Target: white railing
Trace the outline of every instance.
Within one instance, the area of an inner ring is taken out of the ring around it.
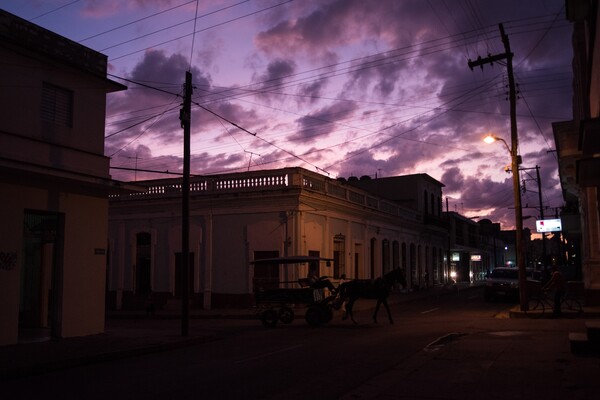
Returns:
[[[313,172],[300,168],[287,168],[279,170],[238,173],[216,176],[198,176],[190,178],[190,193],[248,192],[297,187],[316,192],[339,199],[344,199],[352,203],[370,208],[378,211],[412,220],[416,220],[416,214],[392,202],[375,197],[362,190]],[[165,180],[143,181],[134,182],[137,186],[147,186],[147,191],[123,195],[111,195],[111,199],[117,198],[121,200],[145,197],[151,198],[170,197],[180,195],[182,188],[181,179],[166,179]]]

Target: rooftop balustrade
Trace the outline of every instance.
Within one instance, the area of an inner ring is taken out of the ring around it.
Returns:
[[[330,178],[301,168],[285,168],[277,170],[258,171],[207,176],[194,176],[190,178],[190,195],[208,195],[221,193],[262,192],[270,190],[294,189],[301,189],[348,201],[348,202],[388,214],[415,221],[420,221],[420,215],[391,201],[376,197],[367,192]],[[142,181],[135,182],[136,185],[148,187],[146,192],[117,195],[112,195],[111,199],[124,201],[142,198],[159,198],[180,196],[182,187],[181,179],[170,179]]]

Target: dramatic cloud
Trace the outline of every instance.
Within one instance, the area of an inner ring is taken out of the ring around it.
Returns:
[[[295,64],[292,60],[277,59],[272,61],[267,65],[266,70],[261,74],[257,75],[254,79],[258,84],[256,91],[259,96],[263,98],[268,98],[272,96],[278,97],[278,94],[285,90],[281,89],[284,86],[286,79],[291,77],[295,70]]]
[[[518,91],[517,128],[522,166],[520,175],[527,215],[539,214],[536,165],[540,167],[543,209],[549,214],[562,205],[551,123],[572,118],[571,26],[565,17],[564,0],[451,1],[393,0],[308,0],[288,2],[202,2],[194,23],[196,2],[142,0],[125,2],[112,0],[59,3],[14,0],[2,7],[28,19],[44,14],[34,22],[108,55],[111,74],[125,78],[129,90],[108,95],[106,138],[106,153],[113,167],[112,177],[125,180],[161,177],[148,171],[181,171],[182,131],[179,119],[185,72],[191,70],[194,87],[192,114],[192,173],[205,174],[296,166],[329,173],[331,177],[378,176],[425,173],[444,183],[449,208],[471,217],[485,217],[508,228],[514,225],[512,176],[504,171],[511,157],[501,142],[485,145],[481,139],[490,132],[510,143],[511,130],[506,59],[471,70],[467,61],[505,53],[499,27],[500,22],[509,40]],[[526,226],[533,227],[532,218],[525,220]]]
[[[330,105],[301,118],[298,121],[299,128],[296,134],[288,138],[292,141],[297,141],[301,140],[307,142],[311,142],[315,140],[321,139],[329,133],[336,129],[337,121],[342,121],[351,116],[358,107],[354,102],[342,101]]]

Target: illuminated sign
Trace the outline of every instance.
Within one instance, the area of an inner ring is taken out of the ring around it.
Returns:
[[[553,232],[561,231],[562,230],[562,226],[561,219],[547,219],[543,220],[537,220],[536,223],[536,229],[538,233]]]
[[[477,254],[472,254],[470,258],[471,261],[481,261],[481,255]]]

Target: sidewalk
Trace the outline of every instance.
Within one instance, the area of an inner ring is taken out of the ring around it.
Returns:
[[[222,337],[224,328],[219,327],[219,323],[211,324],[202,323],[207,319],[221,320],[230,319],[257,319],[256,309],[230,309],[226,310],[190,310],[190,324],[189,335],[185,337],[181,335],[180,320],[177,315],[157,313],[155,317],[148,317],[142,313],[127,313],[109,314],[106,321],[105,332],[101,334],[83,337],[22,343],[0,347],[0,381],[64,368],[161,351],[216,340]],[[394,292],[389,299],[390,304],[414,301],[429,296],[449,295],[456,292],[445,290],[440,286],[431,289],[408,292]],[[477,287],[464,283],[459,290],[466,290],[471,287]],[[373,307],[369,301],[364,307]],[[361,308],[357,302],[357,311]],[[596,313],[600,317],[600,309]]]

